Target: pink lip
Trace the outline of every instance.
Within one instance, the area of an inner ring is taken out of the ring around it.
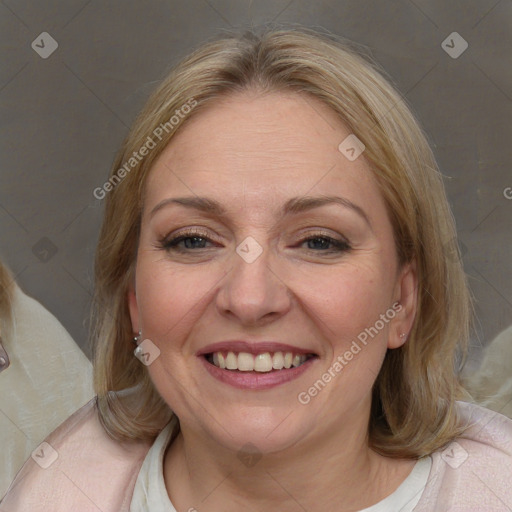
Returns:
[[[236,353],[243,352],[254,354],[254,355],[266,352],[274,353],[279,351],[284,352],[291,352],[294,354],[315,354],[311,349],[302,349],[291,345],[267,341],[263,342],[251,342],[236,340],[231,341],[224,341],[208,345],[199,350],[195,355],[200,356],[216,352],[227,352],[231,351]]]
[[[244,389],[260,390],[274,387],[285,383],[297,378],[310,368],[317,358],[312,358],[308,360],[300,366],[268,372],[259,372],[251,371],[245,372],[222,369],[208,362],[205,357],[200,357],[206,369],[213,377],[222,382],[237,388]]]

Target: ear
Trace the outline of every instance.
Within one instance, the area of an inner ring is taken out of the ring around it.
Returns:
[[[392,321],[390,327],[388,343],[388,348],[393,349],[400,347],[406,342],[413,325],[416,314],[417,306],[417,297],[418,283],[416,267],[416,262],[414,261],[404,265],[400,271],[397,280],[394,297],[393,308],[396,312],[396,316]]]
[[[140,329],[139,316],[138,306],[137,299],[135,291],[135,284],[133,279],[130,283],[127,293],[127,298],[129,309],[133,333],[138,333]]]

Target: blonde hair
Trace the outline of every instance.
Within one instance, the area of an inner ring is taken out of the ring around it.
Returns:
[[[96,255],[96,308],[93,341],[95,387],[102,424],[111,436],[120,440],[153,438],[173,414],[153,386],[144,366],[133,356],[132,331],[126,295],[134,272],[145,183],[152,164],[179,129],[204,108],[223,96],[252,89],[266,93],[277,91],[306,94],[328,105],[366,146],[364,155],[374,174],[386,203],[393,227],[399,264],[416,261],[419,286],[417,293],[417,314],[407,342],[403,347],[388,351],[374,387],[369,433],[369,442],[373,449],[386,456],[416,458],[432,452],[448,443],[462,432],[454,405],[461,392],[456,365],[466,353],[471,303],[465,276],[456,253],[456,231],[440,173],[426,138],[405,101],[382,75],[378,67],[343,40],[306,29],[294,29],[266,30],[259,34],[229,35],[204,44],[179,63],[151,97],[133,125],[113,165],[110,178],[137,152],[172,115],[193,100],[194,109],[156,142],[156,146],[118,182],[107,195],[105,214]],[[117,392],[133,387],[132,403],[128,406]]]
[[[4,342],[5,340],[5,332],[10,328],[12,321],[12,307],[14,283],[14,279],[8,269],[0,262],[0,336],[4,335]]]

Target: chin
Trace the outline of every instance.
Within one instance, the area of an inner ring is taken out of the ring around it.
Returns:
[[[283,451],[299,442],[304,436],[304,426],[293,414],[281,412],[277,413],[273,410],[259,408],[255,407],[251,410],[246,410],[236,414],[223,416],[223,421],[216,422],[215,432],[211,432],[214,423],[210,420],[206,426],[209,433],[218,443],[233,451],[239,452],[244,447],[250,451],[254,451],[260,454],[269,454]],[[289,421],[293,417],[294,421]]]

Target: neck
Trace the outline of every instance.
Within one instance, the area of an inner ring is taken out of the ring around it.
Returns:
[[[321,435],[312,435],[293,446],[277,453],[253,456],[252,460],[214,442],[210,437],[183,430],[167,450],[164,461],[164,478],[171,500],[178,511],[205,510],[212,512],[233,512],[241,509],[259,511],[275,509],[277,503],[280,511],[317,510],[338,512],[359,510],[375,504],[393,492],[407,476],[414,465],[414,461],[393,459],[380,456],[369,448],[366,434],[367,418],[363,417],[361,423],[351,428],[332,424],[330,431],[322,430]]]

